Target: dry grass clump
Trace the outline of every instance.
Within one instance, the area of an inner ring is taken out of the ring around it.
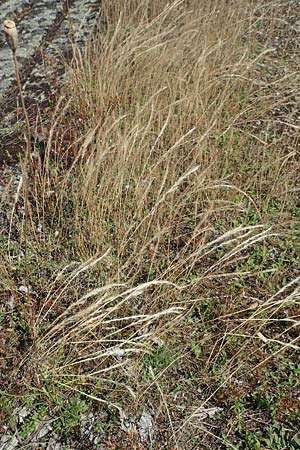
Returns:
[[[249,59],[240,45],[241,34],[237,31],[244,26],[242,18],[236,10],[223,6],[205,8],[196,2],[188,8],[181,2],[175,2],[164,9],[164,3],[154,1],[146,17],[142,6],[132,15],[125,13],[107,18],[107,30],[93,43],[85,54],[78,56],[69,87],[78,94],[72,101],[72,107],[82,120],[85,133],[81,146],[77,147],[69,178],[63,180],[63,186],[70,186],[76,198],[72,225],[76,231],[75,250],[85,258],[104,246],[113,246],[121,278],[142,272],[142,278],[147,279],[154,265],[156,272],[164,259],[168,266],[187,245],[196,247],[198,239],[205,242],[213,228],[212,224],[218,211],[233,209],[241,210],[252,200],[241,192],[241,202],[239,206],[230,201],[237,191],[233,186],[226,170],[227,150],[219,147],[216,141],[243,111],[238,100],[245,83],[230,75],[249,71]],[[82,171],[71,182],[72,170],[79,165]],[[161,13],[152,18],[150,13],[160,7]],[[131,11],[137,5],[133,2],[126,6]]]
[[[103,2],[104,31],[98,34],[83,53],[77,52],[68,83],[69,102],[58,104],[46,150],[45,161],[36,179],[37,213],[45,230],[51,223],[50,233],[56,230],[56,239],[75,257],[84,261],[112,250],[96,276],[102,286],[127,283],[131,288],[160,280],[181,285],[180,294],[162,295],[158,286],[141,306],[143,314],[156,313],[174,304],[189,308],[194,298],[203,293],[202,285],[207,280],[230,277],[247,254],[249,247],[266,239],[272,232],[260,224],[234,227],[234,223],[243,223],[243,217],[252,211],[260,221],[265,211],[260,195],[268,203],[283,163],[282,149],[275,155],[268,152],[269,145],[253,132],[243,131],[259,114],[260,99],[256,99],[258,81],[255,77],[256,62],[267,54],[266,50],[254,56],[250,37],[245,46],[246,30],[252,20],[244,4],[233,7],[224,2],[193,2],[187,5],[183,1],[142,3],[133,1],[126,4]],[[86,335],[85,323],[101,324],[103,312],[88,305],[83,308],[82,293],[52,325],[55,331],[48,331],[47,337],[61,342],[57,333],[63,330],[64,341],[69,335],[69,322],[73,324],[73,333]],[[133,318],[132,305],[127,311],[122,300],[122,313]],[[215,225],[223,220],[223,228]],[[275,172],[267,171],[271,164]],[[265,112],[269,104],[264,101]]]
[[[136,325],[157,316],[161,311],[176,312],[178,306],[189,309],[204,292],[205,281],[237,276],[236,265],[246,258],[248,249],[272,235],[271,230],[261,225],[231,226],[230,221],[238,221],[251,210],[261,217],[263,208],[251,194],[265,184],[273,184],[273,178],[250,179],[255,170],[263,171],[265,164],[272,160],[279,164],[282,155],[269,157],[268,161],[252,161],[253,167],[243,165],[247,154],[257,147],[259,139],[242,132],[244,118],[256,114],[254,66],[260,55],[253,57],[251,42],[243,44],[250,14],[244,4],[234,8],[225,2],[191,2],[188,6],[183,2],[128,2],[124,4],[103,1],[105,29],[95,37],[83,53],[77,52],[68,83],[69,100],[63,108],[58,104],[47,146],[44,163],[36,177],[36,212],[44,229],[55,230],[55,239],[76,258],[88,261],[111,250],[100,269],[93,275],[101,287],[86,294],[82,285],[77,297],[65,300],[66,289],[48,294],[45,305],[63,305],[67,309],[48,326],[43,325],[48,313],[40,313],[36,323],[43,343],[47,343],[46,355],[51,356],[67,344],[70,365],[101,358],[89,358],[87,353],[105,355],[114,351],[105,347],[93,350],[95,342],[103,344],[103,323],[122,321],[113,332],[126,345],[136,338]],[[134,304],[123,299],[134,298],[136,290],[140,293],[150,286],[152,295],[143,294],[143,302]],[[165,282],[176,284],[169,295],[165,293]],[[121,337],[129,319],[133,331]],[[226,232],[216,225],[217,221],[225,218]],[[240,271],[239,276],[249,276],[251,271]],[[115,293],[116,284],[127,284]]]
[[[199,377],[221,387],[233,377],[244,375],[270,358],[264,350],[272,339],[268,330],[273,321],[281,322],[284,310],[300,302],[296,279],[274,295],[274,285],[262,300],[247,295],[247,289],[237,296],[229,286],[230,281],[249,278],[259,285],[259,277],[275,271],[274,267],[266,269],[245,265],[251,248],[276,237],[281,225],[286,227],[285,208],[292,198],[296,172],[294,155],[282,145],[275,146],[270,133],[267,137],[256,123],[272,108],[269,99],[257,95],[267,87],[257,79],[257,62],[268,56],[268,48],[255,54],[250,32],[255,22],[249,2],[205,1],[117,1],[103,0],[102,4],[104,25],[84,52],[77,51],[66,87],[67,102],[62,98],[56,108],[43,159],[31,174],[32,252],[40,263],[39,269],[43,274],[45,251],[61,269],[39,289],[41,297],[35,312],[35,353],[30,355],[43,377],[62,380],[73,388],[77,382],[90,386],[100,378],[113,385],[119,378],[139,404],[131,389],[144,391],[143,357],[162,338],[176,346],[181,358],[190,358],[192,336],[203,350]],[[289,340],[289,331],[299,323],[294,315],[290,322],[274,339],[282,350],[298,348],[297,338]],[[193,328],[191,314],[208,299],[212,306],[209,318],[200,312],[201,338]],[[275,218],[270,213],[269,204],[279,199],[280,207]],[[222,376],[215,368],[224,353],[228,358],[222,367]],[[157,377],[151,368],[152,382],[163,396]],[[181,430],[197,415],[197,411],[185,418]],[[214,397],[210,394],[200,408]],[[269,222],[276,222],[276,234]],[[254,357],[251,362],[244,357],[250,354]],[[40,226],[37,233],[35,219]]]

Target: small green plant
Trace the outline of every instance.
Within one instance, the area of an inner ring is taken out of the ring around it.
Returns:
[[[278,428],[273,426],[269,426],[263,431],[256,431],[248,430],[239,434],[239,441],[234,446],[227,441],[226,448],[227,450],[234,448],[238,450],[299,450],[300,438],[296,435],[292,435],[287,429],[283,428]],[[225,441],[226,444],[226,438]]]
[[[200,359],[201,353],[202,353],[201,348],[201,346],[197,343],[193,341],[191,343],[191,349],[196,359],[196,360]]]
[[[144,368],[144,379],[147,381],[151,380],[152,378],[151,370],[153,370],[154,374],[158,373],[161,370],[165,369],[175,361],[176,357],[166,346],[157,347],[157,348],[153,353],[147,354],[143,357],[142,361]]]
[[[46,404],[42,404],[38,406],[35,409],[29,416],[21,427],[20,430],[20,436],[24,439],[28,438],[29,435],[35,431],[44,418],[48,409]]]
[[[68,431],[75,427],[79,424],[82,414],[87,411],[88,405],[86,401],[79,396],[75,396],[69,400],[69,401],[62,405],[59,415],[57,416],[56,425],[55,423],[56,428],[63,429],[66,431]]]

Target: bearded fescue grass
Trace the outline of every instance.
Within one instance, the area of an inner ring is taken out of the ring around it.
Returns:
[[[172,444],[184,449],[184,436],[203,411],[232,380],[244,380],[272,358],[271,345],[277,344],[274,356],[299,348],[298,338],[291,335],[300,320],[296,317],[287,318],[287,310],[299,304],[298,278],[286,280],[271,252],[284,236],[292,216],[286,219],[297,175],[294,153],[280,136],[273,137],[256,128],[258,120],[272,123],[268,116],[275,102],[263,92],[269,87],[258,75],[257,66],[271,54],[270,48],[257,49],[252,33],[256,19],[253,5],[245,1],[234,5],[225,1],[142,1],[112,2],[103,0],[101,32],[93,35],[85,51],[75,51],[64,93],[53,114],[43,162],[31,179],[32,207],[42,232],[36,233],[31,248],[40,266],[39,305],[36,310],[34,324],[36,348],[28,353],[28,361],[36,366],[41,379],[116,405],[122,404],[123,396],[111,387],[122,385],[134,400],[135,412],[150,398],[168,419]],[[177,411],[176,382],[192,404],[184,416]],[[212,387],[203,401],[195,401],[197,382]],[[93,389],[108,389],[110,399],[96,395]],[[155,350],[161,346],[171,358],[157,356]],[[282,327],[276,336],[272,335],[274,321]],[[277,79],[278,86],[285,86],[285,79]],[[276,200],[281,208],[270,207]]]

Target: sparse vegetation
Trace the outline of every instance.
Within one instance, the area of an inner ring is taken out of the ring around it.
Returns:
[[[78,443],[78,448],[196,450],[204,449],[295,450],[300,448],[299,425],[299,323],[300,317],[299,276],[299,124],[295,122],[297,89],[293,60],[287,60],[287,43],[275,53],[270,44],[281,25],[277,23],[275,7],[262,1],[226,1],[102,0],[102,23],[83,53],[76,49],[68,78],[53,113],[51,130],[36,130],[36,134],[45,135],[43,153],[31,159],[29,171],[28,222],[24,228],[24,199],[20,190],[0,236],[0,285],[4,302],[0,312],[2,381],[0,395],[2,427],[18,427],[24,443],[46,418],[55,432],[63,435],[66,446]],[[151,412],[153,429],[142,443],[137,424],[146,406]],[[90,412],[100,440],[89,441],[92,431],[83,432],[81,418]],[[11,424],[9,417],[24,407],[29,415]],[[22,306],[30,300],[30,315]],[[263,26],[265,30],[264,41],[259,37]],[[2,206],[7,209],[5,193]]]

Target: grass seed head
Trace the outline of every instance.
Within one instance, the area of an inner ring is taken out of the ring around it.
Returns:
[[[15,22],[13,20],[7,19],[4,22],[4,31],[6,40],[12,51],[15,52],[17,48],[18,42],[18,34]]]

